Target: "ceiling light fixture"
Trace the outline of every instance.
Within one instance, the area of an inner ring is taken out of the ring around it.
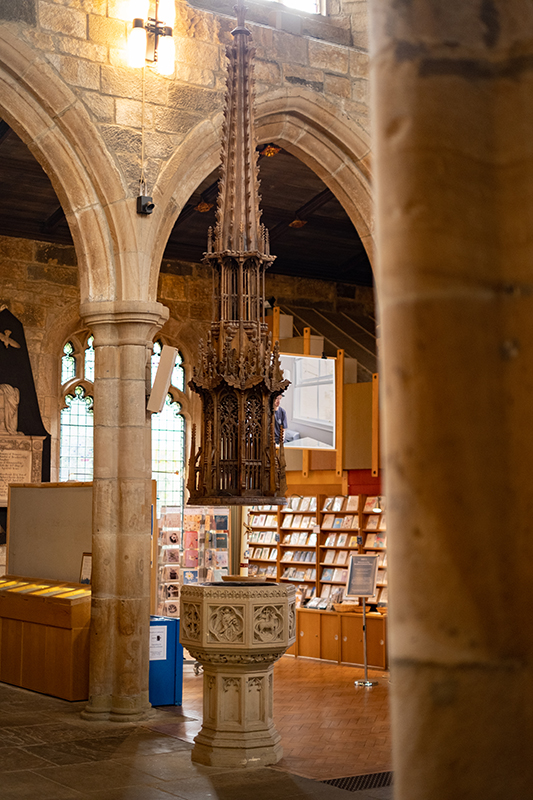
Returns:
[[[175,49],[172,33],[172,29],[175,21],[175,0],[155,0],[155,17],[149,16],[150,0],[130,0],[130,9],[133,21],[133,26],[128,38],[128,63],[131,67],[140,68],[145,66],[146,61],[153,62],[158,72],[163,75],[172,75],[174,71]]]

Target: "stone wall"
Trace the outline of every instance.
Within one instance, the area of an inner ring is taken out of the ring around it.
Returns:
[[[23,239],[0,237],[0,274],[2,278],[0,293],[0,307],[5,304],[24,326],[43,422],[52,435],[52,466],[57,463],[59,412],[61,406],[59,364],[63,344],[68,337],[84,327],[79,315],[79,288],[77,260],[74,248]],[[170,316],[161,333],[183,353],[188,378],[196,358],[199,339],[206,335],[212,316],[212,284],[211,269],[201,264],[165,259],[160,273],[157,300],[170,309]],[[329,311],[342,310],[355,315],[374,315],[373,289],[279,275],[268,275],[266,285],[266,295],[275,297],[278,304],[313,307]]]
[[[126,40],[131,23],[126,0],[27,0],[15,11],[10,3],[0,2],[0,15],[31,47],[44,56],[65,82],[83,102],[132,189],[136,190],[139,179],[142,107],[142,71],[129,68],[126,62]],[[367,58],[363,38],[351,30],[351,17],[338,13],[330,18],[293,12],[276,2],[249,3],[249,24],[257,50],[256,71],[257,95],[285,86],[306,88],[327,99],[368,133]],[[235,25],[233,2],[206,1],[200,8],[178,1],[174,35],[176,47],[176,73],[169,79],[147,68],[145,89],[146,173],[149,185],[154,185],[165,163],[190,131],[202,120],[220,114],[225,86],[225,65],[224,46],[231,41],[230,31]],[[361,2],[354,2],[353,20],[359,19]]]

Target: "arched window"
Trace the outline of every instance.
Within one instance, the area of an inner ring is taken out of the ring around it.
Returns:
[[[61,384],[62,406],[60,414],[60,447],[59,480],[91,481],[93,477],[93,393],[95,355],[93,335],[86,332],[72,337],[64,345],[61,361]],[[178,397],[185,392],[185,372],[180,353],[171,377],[171,385],[162,412],[152,415],[152,476],[157,482],[158,508],[162,506],[182,506],[184,501],[186,427]],[[154,342],[151,364],[152,384],[155,377],[162,349],[162,341]]]
[[[179,353],[172,373],[171,384],[162,411],[152,415],[152,477],[157,483],[157,500],[158,510],[163,506],[182,507],[184,502],[185,468],[185,443],[186,437],[185,420],[181,412],[181,406],[176,397],[178,392],[183,393],[185,388],[185,372],[183,367],[181,354]],[[161,340],[154,343],[151,365],[152,385],[158,368],[162,347]]]

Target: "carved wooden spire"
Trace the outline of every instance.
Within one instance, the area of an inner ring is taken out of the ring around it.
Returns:
[[[270,255],[268,233],[260,221],[257,167],[253,107],[253,57],[255,50],[250,43],[251,35],[244,25],[245,9],[241,2],[237,10],[237,26],[232,32],[235,41],[226,49],[229,62],[221,157],[222,162],[215,230],[209,230],[205,261],[213,266],[214,280],[215,317],[206,343],[201,343],[199,362],[188,385],[202,397],[201,448],[191,450],[189,483],[190,503],[284,503],[285,484],[283,442],[276,449],[273,433],[273,401],[288,385],[282,374],[277,346],[272,349],[271,338],[264,317],[264,271],[276,258]]]

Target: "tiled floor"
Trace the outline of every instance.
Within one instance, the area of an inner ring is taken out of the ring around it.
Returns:
[[[393,797],[391,787],[351,793],[316,781],[321,779],[390,770],[390,757],[387,704],[388,676],[382,672],[369,673],[380,682],[371,689],[355,689],[353,682],[363,671],[322,662],[284,657],[275,667],[275,722],[282,736],[285,757],[273,768],[242,770],[201,767],[190,762],[191,741],[201,725],[201,676],[196,676],[190,663],[184,665],[184,706],[154,710],[154,717],[142,725],[84,722],[78,714],[84,703],[69,703],[0,684],[0,800],[167,800],[171,798],[235,800],[276,800],[280,797],[302,800],[388,800]]]

